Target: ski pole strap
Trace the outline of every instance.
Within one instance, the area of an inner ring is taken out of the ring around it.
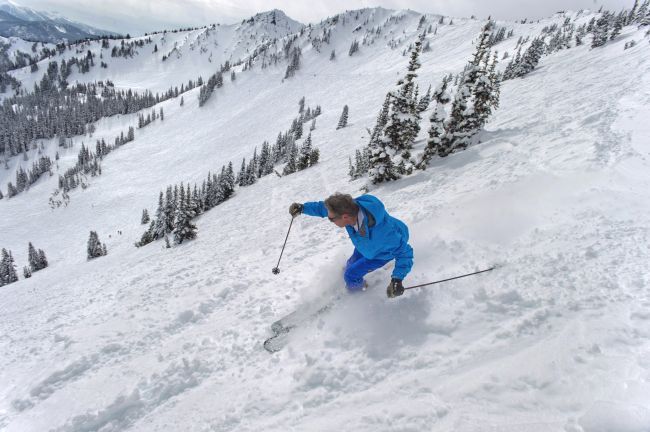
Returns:
[[[437,281],[418,285],[414,286],[406,287],[404,288],[405,290],[417,288],[436,284],[461,278],[486,272],[493,270],[497,267],[495,266],[494,266],[487,269],[467,274]]]

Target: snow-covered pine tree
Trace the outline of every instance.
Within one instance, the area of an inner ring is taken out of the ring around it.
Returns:
[[[29,242],[28,247],[28,260],[31,271],[35,272],[47,267],[47,260],[42,261],[45,257],[44,251],[40,250],[38,252],[31,242]]]
[[[156,226],[155,225],[155,221],[151,221],[149,227],[142,235],[140,241],[136,242],[135,245],[136,247],[140,247],[150,243],[155,240],[155,236],[154,238]]]
[[[592,41],[591,48],[599,47],[605,45],[609,37],[609,33],[610,21],[609,13],[606,11],[601,14],[594,26],[593,33],[593,37]]]
[[[49,264],[45,254],[43,250],[39,248],[38,253],[39,260],[41,267],[41,269],[48,267]]]
[[[205,202],[205,206],[206,210],[213,208],[218,205],[224,200],[223,196],[223,192],[220,186],[219,177],[215,174],[208,174],[207,188]],[[241,181],[246,181],[243,177]]]
[[[298,150],[296,145],[292,142],[288,150],[287,159],[287,163],[283,170],[283,175],[288,175],[296,172],[297,168]]]
[[[302,54],[300,47],[294,46],[289,57],[290,59],[284,78],[287,79],[295,75],[295,72],[300,69],[300,59]]]
[[[241,187],[246,186],[246,163],[245,158],[243,158],[241,167],[239,172],[237,176],[237,184]]]
[[[390,109],[391,95],[390,91],[386,96],[383,104],[378,114],[375,126],[372,132],[369,140],[369,144],[379,140],[388,120],[388,114]]]
[[[336,127],[337,130],[343,128],[347,126],[348,116],[348,105],[344,105],[343,110],[338,122],[337,129]]]
[[[96,232],[91,230],[89,238],[87,245],[87,258],[88,260],[96,258],[105,255],[105,245],[103,246],[100,241]]]
[[[230,198],[233,195],[235,187],[235,178],[232,163],[230,161],[227,167],[222,178],[222,187],[221,187],[223,194],[223,199],[226,200]]]
[[[493,55],[493,58],[488,70],[488,74],[490,81],[491,86],[490,95],[490,104],[493,109],[497,109],[499,107],[500,93],[500,89],[501,85],[502,77],[500,73],[496,71],[496,66],[498,63],[498,53],[496,50]]]
[[[401,160],[393,161],[393,165],[397,163],[400,167],[396,175],[409,174],[412,170],[410,150],[420,129],[419,123],[420,116],[417,110],[417,102],[414,98],[415,83],[414,81],[417,76],[416,70],[420,67],[419,56],[421,48],[421,40],[417,40],[411,54],[406,76],[398,82],[399,90],[392,92],[390,115],[381,138],[381,143],[383,147],[373,158],[383,153],[387,156],[394,157],[400,156]],[[372,183],[376,183],[379,177],[374,177]],[[385,172],[386,168],[385,162],[377,162],[383,164]],[[371,162],[371,167],[375,167],[375,163]],[[378,170],[373,172],[378,175]]]
[[[191,204],[189,191],[186,195],[184,187],[181,183],[179,194],[179,203],[176,214],[176,224],[174,232],[174,241],[176,244],[180,244],[185,240],[195,239],[197,227],[192,223],[193,214],[190,208]],[[189,190],[189,184],[188,186],[188,192]]]
[[[166,192],[164,209],[165,217],[166,224],[165,233],[169,233],[173,232],[175,224],[175,220],[174,220],[177,202],[177,186],[174,187],[175,191],[176,192],[172,193],[172,187],[169,185]]]
[[[318,148],[314,147],[311,151],[309,158],[309,165],[310,167],[315,165],[319,162],[320,156],[320,152]]]
[[[23,274],[25,279],[30,278],[32,275],[31,271],[28,266],[24,266],[23,269]]]
[[[258,178],[260,178],[265,175],[266,175],[265,171],[265,167],[267,166],[269,158],[271,157],[269,144],[267,141],[263,141],[262,147],[259,158],[259,161],[257,166],[257,170],[256,174]]]
[[[304,170],[310,166],[310,158],[312,150],[312,145],[311,134],[309,134],[301,146],[296,166],[296,171]]]
[[[640,27],[641,26],[645,26],[650,25],[650,0],[645,0],[642,4],[637,13],[634,22],[638,23]]]
[[[359,51],[359,44],[357,40],[355,39],[352,43],[349,49],[349,56],[351,56],[357,52]]]
[[[475,133],[481,130],[487,121],[492,112],[494,99],[493,101],[494,83],[490,74],[490,52],[488,51],[484,56],[478,70],[478,74],[473,91],[473,112],[469,119],[469,125]]]
[[[190,208],[193,214],[193,218],[201,214],[202,212],[202,203],[199,191],[197,186],[195,182],[193,191],[191,197],[191,206]]]
[[[625,25],[626,17],[628,17],[622,13],[621,11],[614,21],[614,26],[613,24],[612,32],[609,38],[610,40],[614,40],[618,35],[620,35],[622,29]]]
[[[256,160],[256,155],[254,155],[254,158],[250,160],[249,164],[246,168],[245,181],[245,186],[249,186],[253,184],[257,181],[256,171],[257,167]]]
[[[624,24],[624,25],[628,25],[636,21],[637,17],[638,6],[638,0],[635,0],[633,7],[626,16],[626,20]]]
[[[150,219],[147,209],[143,209],[142,215],[141,218],[141,224],[144,224],[142,225],[149,223]]]
[[[153,233],[153,239],[161,239],[165,236],[167,225],[168,227],[167,215],[165,211],[163,192],[161,191],[159,195],[159,201],[156,213],[155,227]]]
[[[441,85],[435,90],[433,95],[436,105],[430,117],[430,126],[428,132],[429,137],[424,151],[420,157],[417,166],[420,169],[425,169],[431,158],[439,154],[441,143],[441,139],[445,132],[445,127],[444,122],[447,116],[445,106],[450,102],[451,98],[447,91],[447,87],[452,78],[450,75],[443,78]]]
[[[418,113],[422,113],[427,110],[431,100],[431,85],[430,85],[425,95],[421,98],[420,99],[418,103],[417,108]]]
[[[454,99],[449,120],[445,125],[445,132],[441,138],[441,142],[438,148],[438,155],[443,157],[454,151],[466,148],[469,144],[471,139],[478,131],[478,119],[473,106],[469,104],[479,78],[488,73],[481,68],[481,61],[489,55],[488,44],[493,22],[489,20],[484,26],[478,39],[475,52],[466,67]]]
[[[303,124],[301,121],[297,121],[296,123],[296,127],[294,131],[294,139],[297,140],[301,138],[303,134]]]
[[[3,248],[2,251],[2,256],[0,262],[0,286],[2,286],[18,281],[18,277],[17,275],[13,257],[10,251]]]

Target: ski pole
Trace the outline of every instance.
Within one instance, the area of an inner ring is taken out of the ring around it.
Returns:
[[[291,228],[293,221],[295,217],[292,217],[290,224],[282,249],[277,265],[277,266],[272,269],[272,273],[278,275],[280,272],[279,266],[282,255],[285,248],[286,244]]]
[[[403,288],[405,289],[405,290],[417,288],[436,284],[461,278],[486,272],[493,270],[499,266],[494,266],[487,269],[463,275],[437,281],[418,285]]]

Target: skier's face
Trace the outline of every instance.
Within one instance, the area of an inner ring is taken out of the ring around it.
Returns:
[[[344,227],[348,225],[353,225],[355,222],[352,217],[348,214],[339,215],[335,215],[330,212],[328,212],[328,219],[338,227]]]

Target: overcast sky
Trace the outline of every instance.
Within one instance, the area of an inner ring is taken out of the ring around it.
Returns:
[[[12,0],[18,4],[40,10],[59,12],[68,18],[101,28],[126,33],[139,34],[149,31],[187,26],[196,26],[213,23],[231,24],[260,12],[276,8],[283,10],[289,17],[304,23],[315,22],[346,10],[380,6],[391,9],[410,9],[425,13],[435,13],[466,18],[473,15],[479,18],[485,18],[490,15],[497,19],[512,20],[524,18],[540,18],[549,16],[559,10],[597,9],[602,5],[611,10],[617,11],[623,8],[632,8],[633,0],[456,0],[244,0],[20,0]]]

